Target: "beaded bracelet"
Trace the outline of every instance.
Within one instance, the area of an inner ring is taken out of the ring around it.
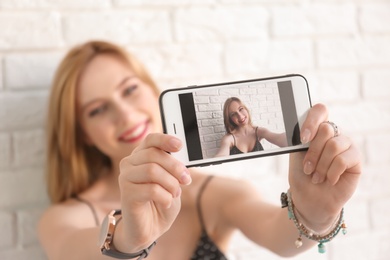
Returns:
[[[347,228],[343,218],[344,214],[344,208],[342,209],[338,218],[336,222],[331,225],[327,230],[325,235],[316,234],[315,232],[304,225],[298,221],[296,215],[300,215],[299,214],[293,203],[290,192],[289,190],[287,193],[282,192],[281,196],[281,200],[282,208],[287,207],[288,209],[288,215],[289,219],[293,221],[299,232],[299,236],[295,242],[295,246],[298,248],[303,245],[302,239],[302,235],[311,240],[318,242],[318,253],[325,253],[326,249],[324,243],[330,242],[334,237],[336,237],[341,229],[344,236],[347,232]]]

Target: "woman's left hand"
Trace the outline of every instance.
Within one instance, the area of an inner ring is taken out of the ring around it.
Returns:
[[[292,197],[297,210],[305,219],[310,228],[321,230],[330,226],[338,215],[344,205],[355,192],[361,172],[361,159],[358,150],[349,138],[341,133],[337,133],[336,129],[328,121],[328,113],[326,107],[320,103],[311,108],[301,130],[301,139],[303,143],[310,142],[309,148],[307,152],[293,153],[290,156],[289,180]]]

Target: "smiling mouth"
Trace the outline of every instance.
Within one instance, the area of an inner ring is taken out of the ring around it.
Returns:
[[[149,122],[147,121],[139,125],[134,128],[129,130],[124,133],[119,137],[119,141],[120,141],[128,143],[133,143],[143,139],[149,128]]]

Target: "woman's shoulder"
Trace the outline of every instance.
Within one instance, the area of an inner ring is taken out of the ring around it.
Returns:
[[[83,205],[83,203],[73,198],[70,198],[63,202],[50,205],[42,214],[39,222],[39,226],[58,226],[62,225],[78,227],[84,227],[90,223],[90,219],[88,217],[90,213],[88,215],[88,208]]]
[[[222,137],[221,141],[222,143],[229,144],[234,142],[234,137],[232,133],[227,133]]]

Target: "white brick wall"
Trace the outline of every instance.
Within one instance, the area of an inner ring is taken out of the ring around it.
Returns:
[[[319,256],[314,249],[294,259],[387,259],[390,252],[390,224],[388,214],[390,194],[390,103],[390,1],[384,0],[158,0],[0,0],[0,228],[3,232],[0,241],[0,259],[46,259],[36,239],[35,226],[40,214],[47,204],[43,172],[44,135],[43,128],[45,117],[48,91],[55,67],[66,50],[74,44],[93,38],[112,40],[135,52],[151,71],[163,89],[181,86],[238,80],[290,73],[301,73],[308,79],[313,102],[325,102],[329,106],[330,118],[355,139],[364,156],[364,174],[358,190],[346,209],[346,217],[350,232],[332,242],[328,254]],[[205,168],[208,172],[218,170],[233,177],[250,179],[260,190],[266,200],[276,204],[281,191],[287,188],[287,176],[288,156],[249,160],[244,164],[238,162]],[[267,251],[257,247],[237,233],[230,254],[232,259],[280,259]]]

